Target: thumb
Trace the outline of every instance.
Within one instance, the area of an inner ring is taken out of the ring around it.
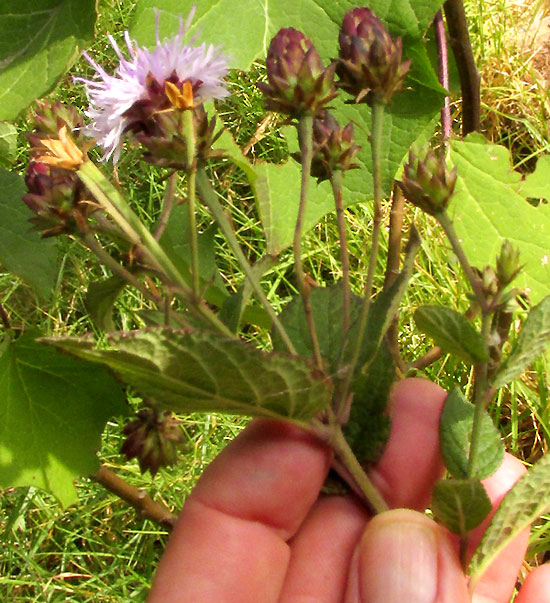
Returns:
[[[351,564],[345,603],[386,603],[396,601],[406,601],[410,603],[463,603],[470,601],[466,581],[457,557],[443,529],[422,513],[406,509],[396,509],[378,515],[370,521],[356,549]]]

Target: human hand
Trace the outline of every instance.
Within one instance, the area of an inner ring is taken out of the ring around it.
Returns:
[[[155,577],[148,603],[303,603],[366,602],[395,603],[459,603],[470,601],[466,580],[459,565],[457,539],[422,513],[429,501],[431,489],[443,471],[438,442],[438,423],[446,392],[427,380],[409,379],[396,384],[391,399],[392,433],[381,460],[369,475],[394,510],[372,517],[350,497],[318,495],[332,461],[329,450],[308,433],[285,423],[256,419],[209,466],[183,507]],[[477,585],[473,599],[476,603],[508,603],[526,551],[529,531],[524,531],[501,553]],[[522,464],[509,454],[500,469],[484,482],[494,508],[524,471]],[[550,603],[550,565],[544,565],[529,575],[514,603]],[[470,533],[471,552],[476,547],[489,520]]]

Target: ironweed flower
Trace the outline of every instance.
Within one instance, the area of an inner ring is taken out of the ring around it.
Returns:
[[[313,154],[311,174],[320,181],[328,179],[335,170],[343,171],[360,167],[353,162],[361,147],[355,144],[353,123],[349,123],[343,129],[330,112],[325,110],[313,120]]]
[[[390,100],[395,91],[399,89],[410,65],[410,61],[401,62],[402,54],[401,38],[393,40],[376,15],[369,8],[356,8],[345,15],[339,35],[339,59],[336,63],[336,72],[339,78],[337,86],[354,96],[357,103],[364,101],[371,104],[373,100],[386,103]]]
[[[268,109],[295,116],[307,113],[316,113],[337,95],[334,85],[334,76],[335,64],[325,68],[320,56],[310,40],[301,32],[293,28],[283,28],[271,40],[266,60],[268,83],[259,83],[258,86],[265,95],[265,104]]]
[[[114,39],[109,35],[110,41],[120,60],[115,75],[110,75],[90,57],[84,54],[96,71],[95,79],[76,78],[85,83],[90,106],[86,114],[92,121],[85,129],[85,133],[94,138],[105,151],[104,160],[112,157],[115,164],[120,157],[122,138],[127,132],[144,133],[149,136],[162,134],[154,117],[164,112],[189,110],[208,100],[223,98],[229,94],[222,81],[228,70],[228,59],[215,46],[203,44],[196,46],[184,43],[194,11],[192,11],[184,26],[181,18],[178,33],[172,38],[160,42],[157,14],[156,45],[152,50],[139,47],[126,31],[124,36],[130,59],[125,58]]]
[[[399,185],[406,199],[429,214],[435,215],[445,210],[452,196],[456,182],[457,174],[456,165],[452,170],[448,169],[442,156],[437,157],[430,149],[422,161],[411,150],[409,154],[409,161],[405,164],[403,178]]]

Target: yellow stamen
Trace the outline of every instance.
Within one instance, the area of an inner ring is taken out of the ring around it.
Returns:
[[[52,166],[70,170],[76,169],[84,161],[84,154],[67,134],[67,128],[64,124],[58,131],[58,139],[47,138],[41,141],[42,145],[46,148],[49,153],[38,157],[38,161],[48,164]]]
[[[182,83],[181,90],[173,83],[165,80],[164,89],[169,100],[174,107],[180,109],[190,109],[195,107],[193,96],[193,90],[192,85],[188,80]]]

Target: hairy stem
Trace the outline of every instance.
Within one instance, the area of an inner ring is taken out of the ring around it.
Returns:
[[[458,69],[462,96],[462,132],[464,136],[473,131],[478,131],[480,127],[480,77],[476,67],[468,31],[468,27],[462,0],[447,0],[444,4],[444,10],[450,42]]]
[[[173,207],[178,175],[175,171],[170,174],[165,191],[161,212],[159,219],[157,222],[154,236],[157,241],[160,239],[166,227]]]
[[[343,176],[342,170],[335,170],[331,176],[331,182],[335,201],[339,238],[342,269],[343,305],[342,328],[342,341],[344,341],[349,328],[350,316],[350,302],[351,294],[348,247],[347,243],[346,226],[343,203],[343,196],[342,192]]]
[[[267,298],[261,287],[260,282],[241,249],[239,243],[228,219],[223,210],[223,208],[217,200],[216,195],[203,168],[199,167],[196,180],[198,189],[202,200],[208,208],[225,236],[228,243],[251,286],[256,295],[273,322],[274,327],[278,332],[286,346],[289,353],[295,355],[296,351],[289,337],[279,319],[274,309]]]
[[[374,276],[378,258],[380,230],[382,211],[382,188],[381,175],[382,141],[384,106],[382,102],[374,101],[372,108],[371,148],[373,168],[374,207],[373,214],[373,228],[370,253],[362,307],[358,325],[358,334],[350,365],[346,375],[343,391],[344,400],[356,371],[367,324],[367,320],[370,307],[373,287]]]
[[[438,58],[439,80],[443,88],[448,91],[449,85],[448,56],[448,51],[445,27],[441,11],[438,11],[434,19],[434,26],[436,43],[438,51]],[[447,94],[444,100],[444,105],[441,111],[442,139],[444,149],[446,142],[452,133],[450,104],[450,100]]]
[[[195,160],[196,138],[192,110],[187,110],[183,112],[184,135],[186,139],[187,185],[187,202],[189,222],[189,243],[191,255],[191,268],[192,288],[193,296],[195,303],[199,303],[200,297],[199,262],[198,253],[198,242],[196,220],[195,202],[196,194],[196,164]]]
[[[301,179],[300,200],[297,219],[294,233],[293,248],[295,270],[299,292],[301,297],[311,342],[315,364],[321,369],[323,365],[310,299],[309,287],[306,283],[301,251],[304,218],[306,210],[312,158],[312,136],[313,116],[306,113],[300,117],[298,124],[298,134],[302,167]]]
[[[331,444],[337,459],[345,468],[354,481],[366,501],[375,513],[380,513],[390,509],[378,490],[371,481],[365,472],[348,444],[340,427],[335,425],[332,435]]]
[[[140,516],[153,521],[169,531],[174,527],[177,517],[171,513],[169,509],[162,504],[153,500],[144,490],[131,485],[102,464],[99,471],[90,476],[93,480],[102,485],[108,490],[135,508]]]
[[[466,256],[462,246],[454,228],[454,225],[445,210],[435,216],[442,227],[455,253],[475,295],[482,312],[485,312],[487,308],[487,302],[483,293],[481,283],[479,279],[475,274]]]

